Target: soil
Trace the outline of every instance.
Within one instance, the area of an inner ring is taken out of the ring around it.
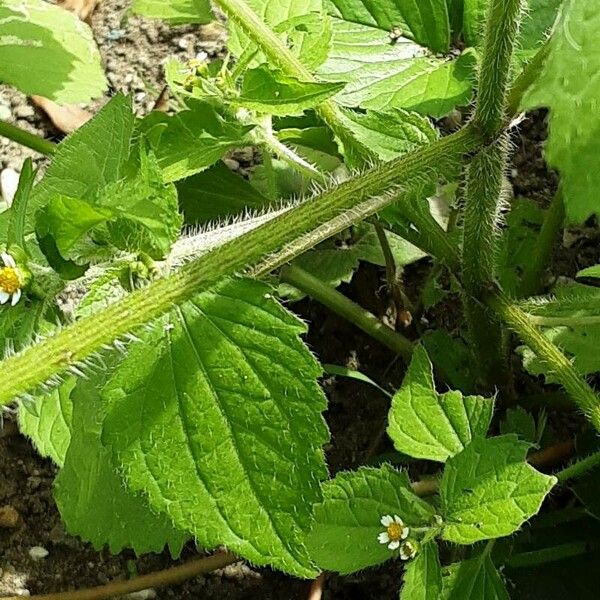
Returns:
[[[114,556],[105,550],[99,551],[65,532],[52,497],[52,485],[56,470],[50,461],[40,458],[27,440],[20,435],[10,414],[6,414],[0,434],[0,509],[7,505],[18,518],[15,528],[0,528],[0,596],[37,594],[100,585],[112,580],[166,568],[175,564],[167,553],[136,558],[130,551]],[[164,85],[162,66],[169,54],[188,59],[203,51],[211,57],[222,55],[225,38],[222,26],[170,27],[129,14],[125,0],[102,1],[93,18],[93,28],[103,56],[112,93],[118,90],[132,93],[136,109],[141,113],[151,110]],[[331,473],[363,464],[371,457],[391,450],[382,434],[389,400],[374,388],[345,379],[329,377],[323,383],[330,402],[327,417],[332,436],[327,452]],[[401,361],[392,360],[390,353],[352,326],[315,303],[305,300],[293,308],[312,325],[307,340],[322,362],[347,365],[359,369],[390,390],[399,386],[405,368]],[[256,598],[283,600],[308,598],[309,584],[266,569],[254,569],[243,563],[239,563],[168,589],[153,590],[137,598],[238,600]],[[545,135],[544,115],[539,114],[525,120],[515,138],[515,156],[509,177],[516,193],[547,205],[556,189],[556,176],[547,170],[541,155],[541,143]],[[344,579],[328,575],[323,598],[341,600],[396,600],[401,579],[401,564],[391,563]],[[592,224],[586,228],[568,232],[557,256],[555,274],[573,277],[577,270],[598,262],[598,231]],[[56,141],[62,135],[17,91],[0,86],[0,117]],[[364,264],[352,282],[341,289],[380,316],[386,313],[385,300],[374,293],[382,287],[382,271]],[[0,168],[20,170],[23,160],[30,155],[40,164],[45,160],[29,150],[0,137]],[[425,260],[405,270],[407,293],[415,298],[430,264]],[[182,561],[198,555],[198,551],[192,543],[183,550]],[[49,553],[43,558],[33,559],[30,551],[39,546]],[[431,326],[445,319],[441,313],[428,315]],[[244,167],[246,156],[230,161],[234,168]],[[101,102],[89,107],[95,111]]]

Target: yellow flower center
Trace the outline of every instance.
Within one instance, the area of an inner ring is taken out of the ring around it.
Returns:
[[[21,281],[17,270],[11,267],[2,267],[0,270],[0,289],[6,293],[13,294],[18,291],[21,287]]]
[[[399,541],[402,539],[402,535],[405,528],[400,524],[395,522],[391,522],[387,527],[387,533],[391,541]]]

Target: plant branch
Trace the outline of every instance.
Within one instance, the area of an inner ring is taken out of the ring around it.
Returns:
[[[600,450],[576,462],[555,474],[559,482],[564,484],[568,480],[579,478],[587,474],[591,470],[600,465]]]
[[[43,383],[77,365],[104,346],[149,322],[229,276],[239,273],[255,276],[271,271],[352,224],[363,220],[397,199],[397,195],[389,192],[401,185],[408,190],[422,183],[424,178],[440,177],[463,162],[464,157],[481,145],[481,137],[469,127],[387,163],[376,166],[357,177],[346,181],[289,209],[258,227],[218,247],[188,263],[168,277],[156,280],[141,290],[137,290],[98,313],[82,319],[29,348],[2,361],[0,368],[11,376],[4,379],[0,391],[0,405],[5,405]]]
[[[386,325],[374,315],[333,288],[299,267],[292,264],[283,267],[280,274],[281,280],[297,288],[347,320],[396,353],[408,358],[412,355],[413,347],[412,342]]]
[[[177,584],[203,573],[207,573],[224,567],[239,560],[235,555],[227,552],[221,552],[210,556],[194,560],[184,564],[124,581],[114,581],[102,586],[75,591],[61,592],[30,596],[31,600],[103,600],[150,588]],[[4,600],[21,600],[21,596],[11,596]]]
[[[488,296],[487,302],[502,318],[546,365],[550,374],[562,385],[577,405],[584,413],[596,429],[600,432],[600,399],[590,386],[578,373],[569,359],[530,321],[529,317],[502,292],[497,291]]]
[[[0,137],[5,137],[36,151],[44,155],[52,155],[56,148],[56,144],[48,140],[9,123],[5,121],[0,120]]]
[[[527,297],[539,293],[542,287],[542,280],[544,272],[549,262],[556,239],[562,227],[565,216],[564,200],[560,188],[555,195],[545,215],[543,223],[537,240],[535,249],[530,261],[527,263],[520,287],[520,296]]]
[[[244,0],[215,0],[216,4],[227,14],[262,51],[272,64],[278,65],[286,74],[306,82],[317,81],[312,74],[271,29],[261,19]],[[350,163],[354,166],[361,166],[376,159],[376,156],[354,137],[353,133],[344,125],[338,114],[338,109],[332,101],[328,100],[320,104],[315,110],[323,120],[339,138],[343,144]]]

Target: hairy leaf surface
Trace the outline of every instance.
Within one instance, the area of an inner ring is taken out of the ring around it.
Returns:
[[[41,95],[60,103],[70,103],[85,102],[102,95],[108,85],[101,64],[100,55],[90,28],[71,12],[41,0],[4,0],[0,6],[0,82],[13,85],[25,93]]]
[[[489,427],[493,413],[494,401],[480,396],[464,396],[458,391],[451,391],[440,394],[435,390],[431,363],[426,351],[421,345],[415,349],[409,368],[401,387],[394,396],[388,418],[389,424],[387,431],[397,450],[410,456],[443,462],[462,451],[476,437],[484,437]]]
[[[257,564],[269,564],[297,576],[312,577],[316,572],[301,541],[308,526],[313,504],[320,500],[320,481],[327,475],[321,446],[327,439],[327,430],[321,415],[326,402],[316,380],[322,370],[298,336],[306,327],[272,298],[269,287],[251,280],[233,280],[176,308],[150,331],[141,333],[142,343],[132,345],[130,352],[103,392],[109,406],[103,437],[121,464],[130,489],[145,492],[153,509],[169,514],[176,526],[190,530],[206,549],[224,545]]]
[[[471,544],[481,540],[506,536],[515,532],[528,519],[538,512],[546,495],[556,483],[556,478],[542,474],[526,463],[525,459],[529,444],[519,441],[516,435],[505,435],[488,439],[476,438],[461,452],[447,461],[440,486],[440,493],[445,524],[443,532],[443,539],[460,544]]]
[[[307,544],[311,557],[321,568],[347,574],[386,561],[396,554],[378,541],[378,535],[384,529],[380,522],[384,515],[399,515],[408,526],[426,526],[432,523],[435,509],[414,494],[406,473],[398,471],[387,465],[377,469],[364,467],[355,472],[343,472],[323,485],[323,502],[315,507],[314,524],[307,538]]]
[[[487,551],[478,556],[450,566],[450,574],[444,578],[442,600],[463,600],[467,598],[486,600],[510,600],[505,586]]]
[[[420,549],[416,557],[408,563],[405,569],[405,573],[400,595],[400,600],[439,600],[442,592],[442,573],[437,544],[434,540],[423,545]]]

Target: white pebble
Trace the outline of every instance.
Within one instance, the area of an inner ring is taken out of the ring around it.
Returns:
[[[41,560],[47,557],[49,553],[46,549],[40,546],[35,546],[30,548],[29,553],[30,557],[34,560],[37,561]]]
[[[0,196],[9,207],[11,205],[17,190],[19,179],[19,173],[15,170],[11,168],[5,168],[0,173]]]
[[[184,38],[180,38],[177,43],[178,47],[183,50],[187,50],[189,46],[189,42],[185,39]]]
[[[153,589],[147,589],[135,592],[134,592],[126,596],[130,600],[152,600],[156,598],[158,593]]]

